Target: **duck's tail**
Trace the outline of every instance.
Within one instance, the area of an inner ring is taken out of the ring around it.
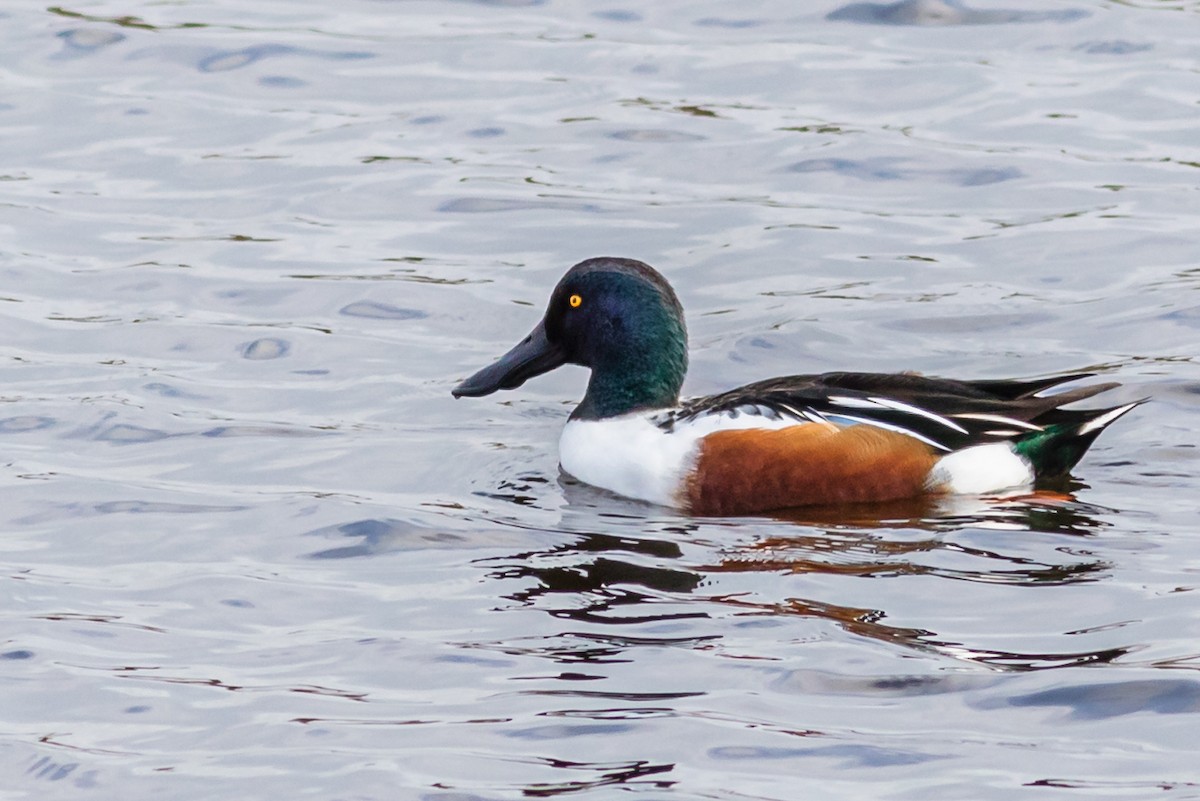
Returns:
[[[1051,479],[1066,475],[1083,456],[1099,434],[1109,425],[1145,401],[1141,399],[1125,405],[1106,409],[1071,411],[1072,419],[1047,425],[1041,431],[1033,432],[1012,442],[1012,449],[1031,465],[1036,480]]]

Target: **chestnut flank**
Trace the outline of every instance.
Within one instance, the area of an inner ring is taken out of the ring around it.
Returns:
[[[711,515],[741,514],[806,505],[883,501],[920,496],[926,492],[925,479],[940,454],[915,438],[863,424],[843,428],[813,423],[772,430],[756,429],[720,431],[701,439],[694,471],[682,490],[687,509],[694,514]]]

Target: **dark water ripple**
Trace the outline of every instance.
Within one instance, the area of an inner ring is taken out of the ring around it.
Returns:
[[[1090,13],[1082,9],[1063,9],[1048,11],[1033,10],[972,8],[953,0],[902,0],[892,3],[852,3],[830,12],[827,18],[831,20],[878,24],[935,26],[950,25],[990,25],[1016,23],[1054,22],[1073,22],[1087,17]]]

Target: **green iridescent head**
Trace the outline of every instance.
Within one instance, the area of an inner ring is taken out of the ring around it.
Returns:
[[[497,362],[471,376],[452,391],[456,397],[488,395],[496,390],[518,388],[524,381],[566,363],[579,364],[593,370],[586,395],[572,417],[584,419],[600,419],[638,411],[675,406],[687,367],[686,329],[681,306],[672,288],[658,272],[640,261],[617,258],[593,258],[577,264],[566,273],[555,288],[543,319],[528,336]]]

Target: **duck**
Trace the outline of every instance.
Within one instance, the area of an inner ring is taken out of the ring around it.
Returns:
[[[668,281],[650,265],[630,258],[602,257],[586,259],[570,268],[553,289],[544,315],[530,333],[501,357],[453,387],[454,398],[480,397],[520,387],[528,380],[570,363],[591,369],[584,397],[570,414],[559,439],[560,468],[579,481],[630,498],[700,516],[748,515],[798,507],[882,502],[927,496],[1012,494],[1066,477],[1100,433],[1146,399],[1102,409],[1068,409],[1063,407],[1120,386],[1112,381],[1045,393],[1094,374],[1081,372],[1034,379],[954,380],[913,373],[831,372],[770,378],[714,395],[680,400],[688,363],[687,333],[682,306]]]

